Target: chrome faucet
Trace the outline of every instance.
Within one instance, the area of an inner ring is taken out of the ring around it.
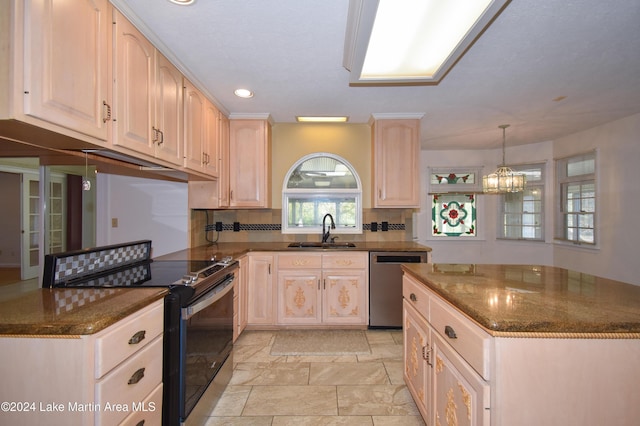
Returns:
[[[329,239],[330,235],[330,229],[335,229],[335,223],[333,218],[331,214],[327,213],[323,218],[322,225],[322,243],[326,243]],[[328,226],[325,233],[325,225],[327,217],[331,220],[329,228]]]

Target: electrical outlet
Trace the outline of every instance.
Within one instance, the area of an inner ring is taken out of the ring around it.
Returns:
[[[215,230],[219,232],[222,231],[223,231],[223,223],[221,222],[216,222],[215,225]]]
[[[378,230],[378,223],[376,222],[371,222],[371,232],[377,232]]]
[[[235,232],[239,232],[240,230],[240,223],[238,222],[234,222],[233,225],[233,231]]]
[[[112,218],[111,220],[111,224],[112,228],[117,228],[118,226],[118,218]]]
[[[389,230],[388,222],[387,221],[383,221],[381,224],[381,231],[385,232]]]

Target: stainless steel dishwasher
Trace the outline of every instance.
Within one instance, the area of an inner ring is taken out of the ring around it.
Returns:
[[[402,276],[401,263],[427,263],[427,252],[370,252],[369,273],[370,288],[369,293],[369,328],[402,328]]]

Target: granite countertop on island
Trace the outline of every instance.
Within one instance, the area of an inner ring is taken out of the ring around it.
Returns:
[[[403,271],[421,282],[494,336],[513,337],[640,338],[640,286],[625,283],[556,267],[528,265],[444,264],[404,264]]]
[[[39,289],[27,292],[15,298],[0,301],[0,337],[36,336],[48,336],[64,338],[72,338],[96,333],[152,303],[164,297],[167,293],[167,288],[147,288],[143,289],[109,288],[61,289]]]
[[[228,256],[235,258],[239,257],[250,252],[281,252],[285,251],[292,252],[334,252],[342,250],[347,251],[404,251],[431,252],[431,248],[412,241],[377,241],[373,242],[361,241],[353,241],[356,247],[350,248],[329,249],[317,248],[293,248],[288,245],[294,241],[279,242],[250,242],[216,243],[209,245],[201,246],[183,250],[154,258],[154,260],[201,260],[210,259],[215,256],[216,260]]]

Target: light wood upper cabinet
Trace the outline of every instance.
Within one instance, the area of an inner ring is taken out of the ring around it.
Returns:
[[[419,208],[420,198],[419,166],[420,122],[416,119],[379,119],[374,122],[372,129],[373,190],[372,201],[374,208]]]
[[[181,73],[163,56],[153,46],[131,23],[118,12],[114,10],[115,51],[114,55],[115,79],[114,133],[112,142],[115,147],[128,149],[147,156],[164,160],[176,165],[182,165],[183,161],[182,155],[183,135],[182,129],[183,85]]]
[[[183,165],[183,93],[183,76],[177,68],[157,51],[156,56],[157,65],[156,70],[156,104],[154,134],[156,140],[155,147],[155,153],[156,157],[177,165]]]
[[[53,124],[103,141],[107,140],[109,127],[110,89],[108,72],[110,21],[108,12],[110,8],[106,0],[80,0],[76,1],[44,0],[34,0],[27,2],[13,2],[16,35],[11,46],[15,49],[14,78],[15,100],[13,115],[22,119],[22,114],[39,119],[38,126],[57,131]],[[5,8],[9,2],[3,2],[4,13],[9,13],[12,7]],[[24,12],[24,20],[19,19]],[[24,120],[31,122],[28,117]]]
[[[155,84],[155,48],[122,14],[114,10],[114,21],[115,43],[114,55],[115,81],[115,103],[113,116],[114,124],[114,131],[112,144],[117,147],[127,148],[139,153],[153,156],[155,139],[154,124],[155,102],[156,95]]]
[[[271,159],[271,126],[267,120],[257,119],[230,119],[229,168],[228,207],[239,208],[269,208],[271,204],[271,175],[270,171]],[[228,188],[220,188],[221,192]]]
[[[184,147],[185,153],[184,166],[192,170],[205,173],[214,177],[218,177],[220,164],[219,158],[220,124],[221,113],[194,85],[185,79],[184,92],[184,118],[185,134]],[[212,204],[211,208],[216,208]]]

